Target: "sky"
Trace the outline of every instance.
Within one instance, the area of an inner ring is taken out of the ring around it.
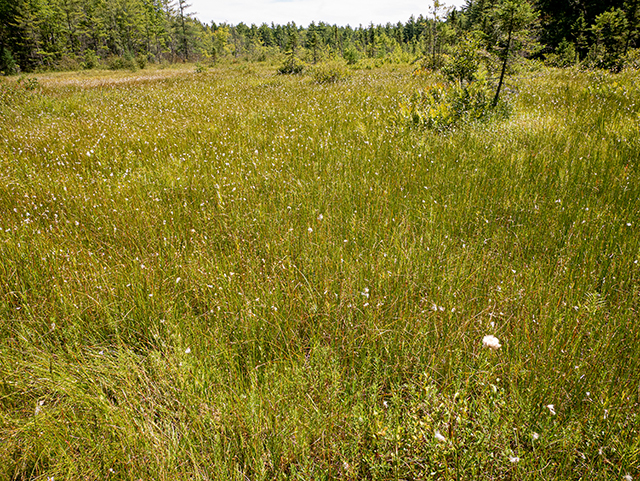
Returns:
[[[203,22],[220,24],[224,22],[235,25],[243,21],[246,25],[268,23],[285,24],[293,20],[297,25],[306,27],[311,21],[356,27],[360,25],[379,24],[406,22],[411,15],[417,16],[421,14],[427,17],[432,0],[417,1],[413,0],[291,0],[238,0],[215,2],[208,0],[189,0],[191,7],[188,11]],[[466,0],[443,0],[444,5],[460,7],[465,4]]]

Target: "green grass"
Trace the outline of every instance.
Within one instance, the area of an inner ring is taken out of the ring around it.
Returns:
[[[185,70],[48,75],[31,91],[5,80],[0,86],[0,454],[0,479],[518,479],[619,479],[640,476],[640,332],[638,313],[640,306],[640,76],[630,72],[616,75],[550,70],[512,80],[514,112],[507,121],[462,126],[444,134],[414,130],[397,119],[399,100],[431,82],[401,67],[356,71],[340,82],[320,85],[307,76],[275,76],[273,68],[243,65],[214,68],[198,74]],[[497,335],[503,347],[495,352],[481,347],[485,334]]]

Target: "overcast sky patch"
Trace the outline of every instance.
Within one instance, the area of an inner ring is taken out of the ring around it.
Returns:
[[[229,2],[212,2],[208,0],[191,0],[192,5],[190,12],[203,22],[225,23],[235,25],[243,21],[246,25],[267,23],[284,24],[292,22],[305,27],[312,21],[343,26],[348,25],[355,27],[362,25],[406,22],[411,16],[428,15],[431,2],[425,1],[398,0],[393,2],[386,0],[361,0],[353,1],[327,0],[323,1],[303,0],[244,0]],[[445,2],[447,5],[460,7],[465,4],[466,0],[450,0]]]

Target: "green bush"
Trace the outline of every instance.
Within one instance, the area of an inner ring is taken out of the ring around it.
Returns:
[[[311,75],[315,82],[321,84],[338,82],[339,81],[348,78],[349,73],[342,63],[333,61],[335,62],[330,62],[319,64],[313,67],[311,71]]]
[[[132,54],[127,52],[122,56],[112,56],[107,59],[107,65],[110,70],[119,70],[128,69],[134,71],[138,70],[139,66],[136,58]]]
[[[296,57],[292,55],[287,55],[283,64],[278,70],[278,74],[299,74],[303,72],[305,65],[301,60]]]
[[[623,58],[623,64],[625,69],[640,70],[640,49],[636,48],[637,49],[630,49],[627,53]]]
[[[359,61],[360,57],[360,55],[356,48],[351,44],[349,44],[344,50],[343,56],[346,61],[348,65],[354,65]]]
[[[84,69],[94,69],[98,67],[99,65],[99,59],[95,51],[91,50],[86,50],[85,55],[84,61],[82,65]]]
[[[563,39],[563,41],[559,44],[554,53],[548,54],[545,59],[546,63],[551,66],[558,67],[568,67],[574,65],[576,62],[577,55],[574,43]]]
[[[0,52],[0,75],[12,75],[18,73],[18,66],[10,50],[6,48],[2,48]]]
[[[83,63],[74,55],[64,55],[54,63],[54,70],[61,71],[77,71],[83,69]]]
[[[468,35],[460,41],[456,46],[451,56],[443,55],[442,72],[448,80],[463,83],[470,83],[477,79],[477,74],[481,65],[479,53],[479,45],[478,41]]]
[[[507,117],[510,112],[509,104],[505,100],[501,101],[495,109],[491,106],[493,98],[493,92],[484,81],[476,81],[465,85],[459,84],[438,83],[405,98],[400,104],[398,115],[402,121],[416,127],[439,131],[448,130],[458,125],[486,119],[493,117]]]
[[[146,67],[147,63],[147,57],[145,54],[139,53],[135,58],[135,62],[140,69],[144,69]]]
[[[107,58],[107,66],[109,70],[120,70],[126,68],[125,65],[124,60],[122,57],[118,56],[111,56]]]

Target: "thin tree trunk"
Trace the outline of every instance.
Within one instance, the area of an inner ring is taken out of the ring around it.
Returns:
[[[510,47],[513,29],[514,17],[514,12],[512,11],[509,28],[506,49],[505,53],[499,81],[495,96],[492,103],[492,107],[496,107],[499,101],[499,97],[505,74],[509,56],[510,51]]]

